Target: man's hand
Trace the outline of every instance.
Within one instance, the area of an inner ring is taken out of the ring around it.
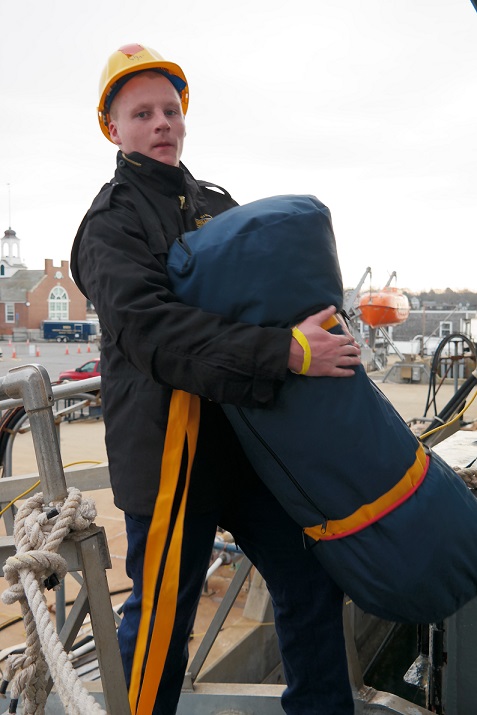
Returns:
[[[310,316],[297,326],[309,342],[311,353],[311,363],[306,375],[314,376],[350,377],[355,374],[352,368],[360,364],[360,348],[350,333],[346,330],[345,336],[332,334],[320,326],[336,313],[335,306],[331,306],[326,309]],[[294,372],[300,372],[303,362],[304,351],[297,341],[292,337],[290,349],[288,368]]]

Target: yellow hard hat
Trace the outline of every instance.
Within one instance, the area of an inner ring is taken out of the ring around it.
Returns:
[[[108,128],[109,122],[109,111],[112,100],[119,90],[133,74],[150,69],[158,71],[170,80],[180,95],[183,113],[186,114],[189,100],[189,93],[187,80],[182,70],[177,64],[167,61],[156,51],[138,44],[130,44],[121,47],[110,56],[101,75],[99,87],[99,96],[98,117],[101,129],[104,135],[111,141]]]

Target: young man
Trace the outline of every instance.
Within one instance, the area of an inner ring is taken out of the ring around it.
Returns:
[[[179,389],[201,397],[200,428],[186,511],[181,555],[179,593],[173,633],[153,714],[174,715],[187,662],[187,645],[218,525],[232,532],[237,542],[265,578],[273,599],[276,624],[288,686],[282,698],[284,711],[290,715],[350,715],[353,711],[342,629],[342,594],[303,545],[301,528],[291,520],[254,473],[220,407],[220,402],[271,408],[288,370],[300,371],[304,358],[303,347],[293,338],[290,330],[235,323],[180,303],[170,291],[166,269],[168,248],[178,235],[197,228],[212,217],[236,205],[228,193],[196,181],[180,161],[185,135],[184,115],[188,105],[188,85],[181,68],[141,45],[128,45],[111,56],[101,78],[99,116],[102,133],[119,148],[115,178],[98,193],[78,232],[72,252],[72,271],[77,284],[95,306],[102,326],[102,397],[111,480],[116,505],[125,512],[128,541],[127,571],[133,582],[133,592],[126,603],[119,638],[126,675],[129,682],[140,617],[144,551],[155,502],[160,486],[160,469],[172,389]],[[332,335],[319,326],[335,312],[331,307],[307,319],[299,326],[312,351],[308,375],[353,378],[353,367],[359,364],[359,348],[345,336]]]

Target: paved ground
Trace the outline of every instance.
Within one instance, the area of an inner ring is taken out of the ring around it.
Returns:
[[[46,342],[32,343],[15,343],[10,345],[6,342],[1,342],[4,357],[0,359],[0,377],[4,376],[11,368],[21,365],[36,363],[42,364],[47,369],[51,381],[55,382],[62,370],[74,369],[93,357],[98,357],[100,353],[96,344],[76,343],[59,344]]]

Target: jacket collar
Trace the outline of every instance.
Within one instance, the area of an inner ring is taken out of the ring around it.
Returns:
[[[152,192],[151,196],[158,193],[171,197],[185,197],[183,208],[187,216],[192,217],[205,212],[205,202],[198,184],[192,175],[182,162],[176,167],[160,162],[137,152],[133,152],[127,155],[120,151],[117,155],[117,169],[115,177],[119,182],[129,181],[148,194]]]
[[[145,156],[137,152],[134,152],[127,155],[120,151],[117,153],[117,167],[116,178],[120,179],[132,180],[135,184],[134,177],[147,183],[153,185],[155,189],[166,195],[180,195],[185,193],[185,185],[184,168],[182,165],[178,167],[171,166]]]

